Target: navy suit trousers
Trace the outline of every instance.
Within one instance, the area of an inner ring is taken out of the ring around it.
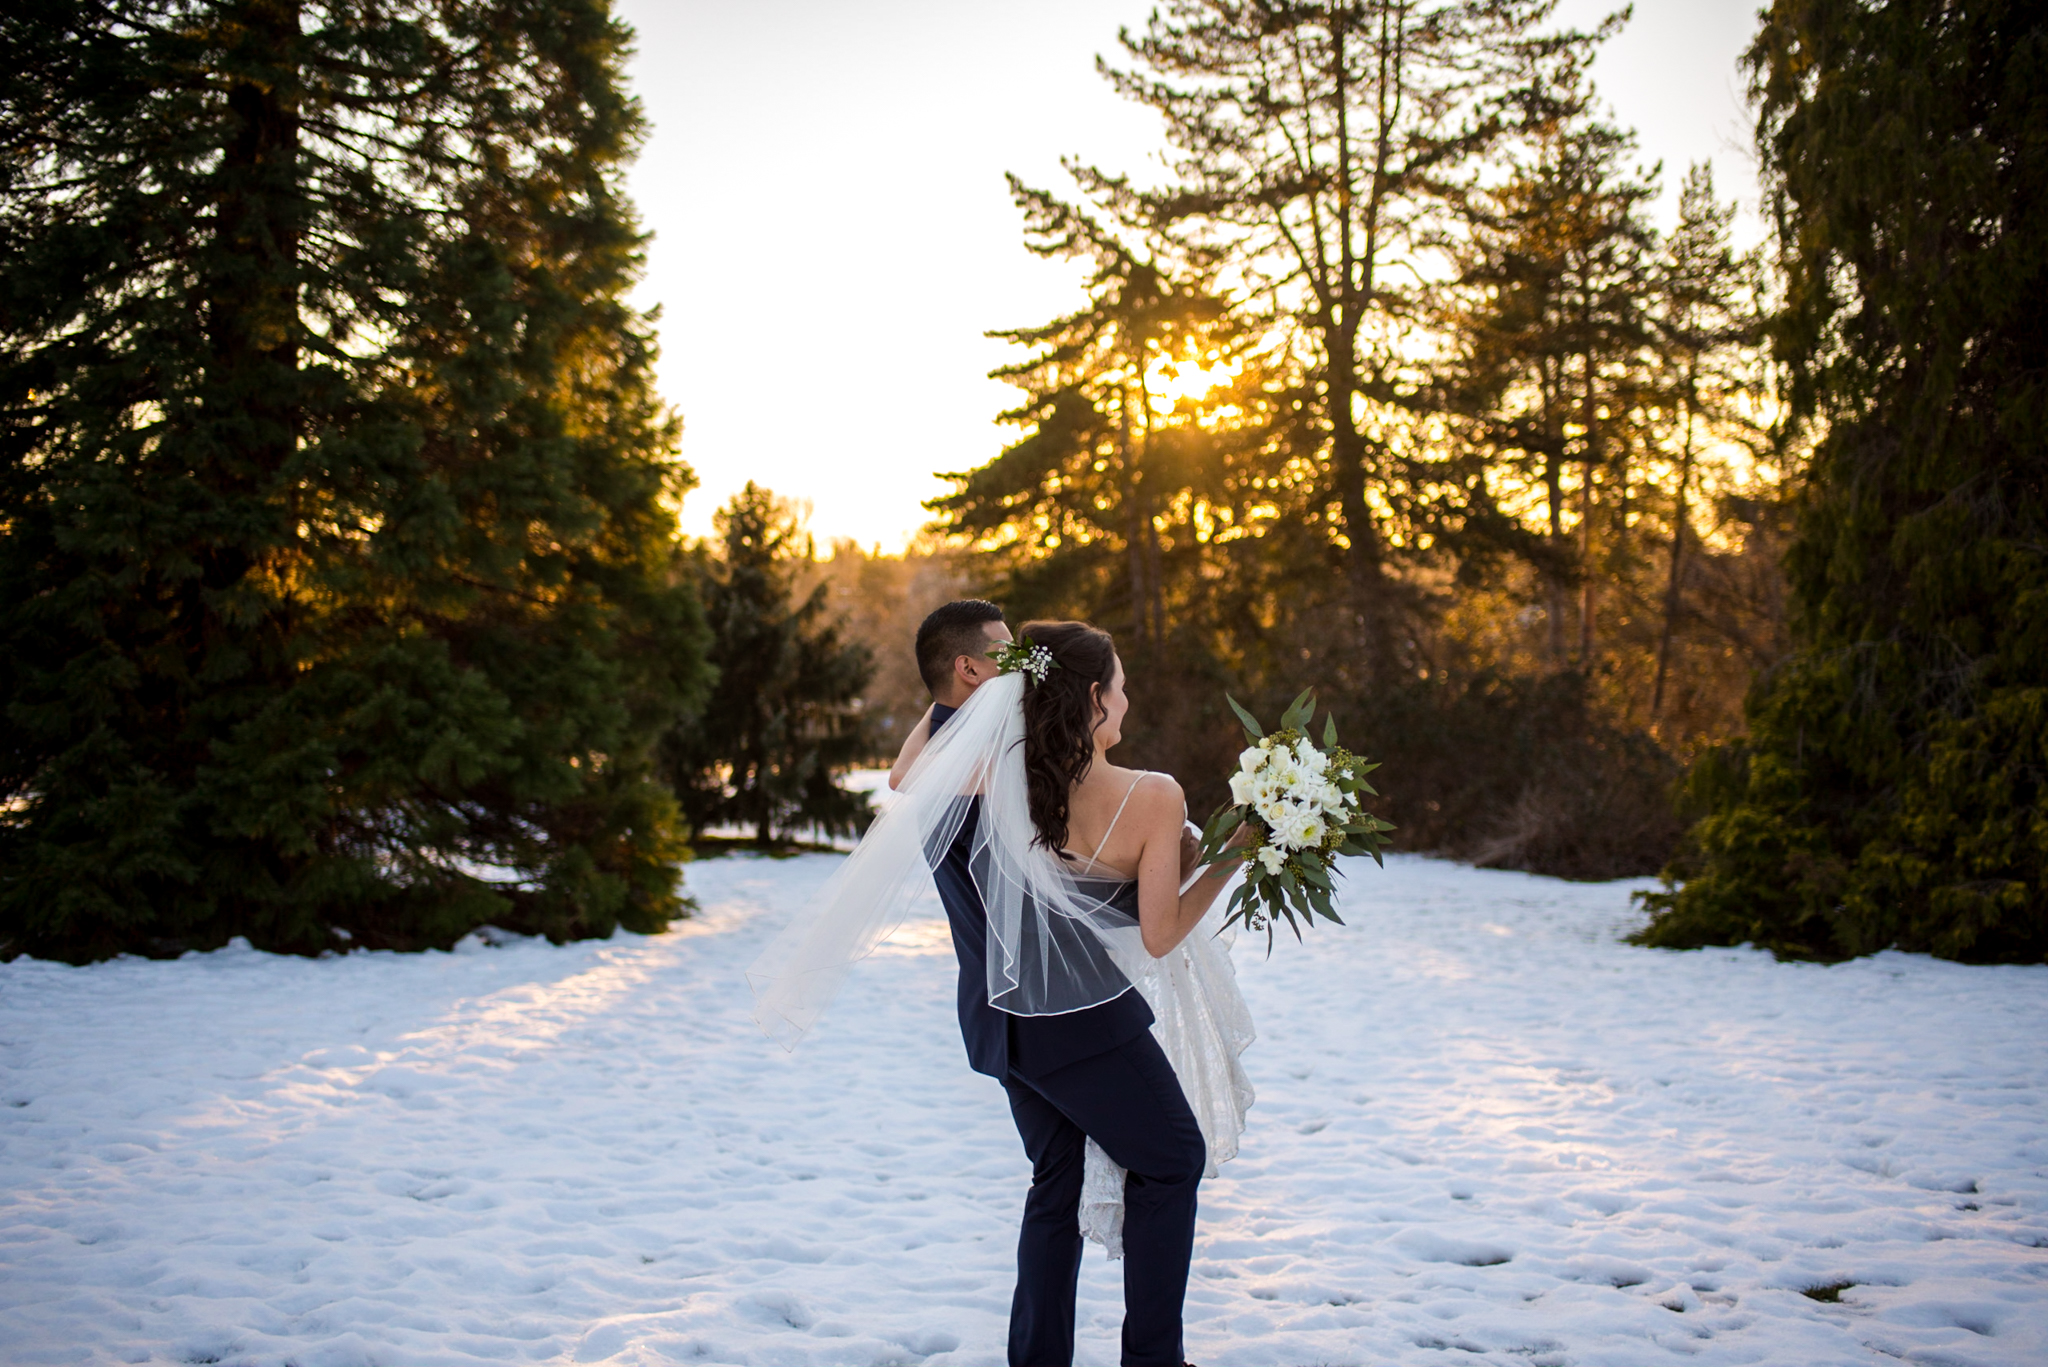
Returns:
[[[1010,1323],[1010,1367],[1070,1367],[1073,1355],[1077,1284],[1083,1244],[1078,1225],[1086,1137],[1092,1137],[1127,1174],[1123,1233],[1126,1313],[1122,1336],[1122,1367],[1179,1367],[1183,1361],[1181,1319],[1196,1219],[1197,1189],[1206,1165],[1205,1143],[1173,1069],[1150,1031],[1102,1052],[1028,1079],[1012,1069],[1003,1082],[1034,1173],[1018,1244],[1018,1277]]]
[[[976,800],[948,848],[927,850],[960,963],[959,1020],[972,1067],[1002,1079],[1034,1173],[1018,1247],[1018,1276],[1010,1328],[1009,1359],[1012,1367],[1070,1367],[1073,1353],[1076,1290],[1082,1250],[1078,1221],[1086,1138],[1092,1136],[1126,1171],[1124,1367],[1181,1367],[1181,1318],[1196,1217],[1197,1187],[1206,1165],[1205,1144],[1175,1074],[1152,1034],[1153,1014],[1135,990],[1082,1011],[1051,1017],[1012,1017],[989,1005],[986,965],[987,916],[971,862],[980,799]],[[934,733],[955,711],[938,704],[932,711]]]

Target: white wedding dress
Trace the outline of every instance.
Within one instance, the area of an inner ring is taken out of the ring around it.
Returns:
[[[1255,1091],[1238,1058],[1256,1037],[1249,1010],[1238,988],[1229,952],[1236,931],[1225,928],[1220,901],[1175,949],[1162,958],[1126,965],[1127,974],[1154,1014],[1153,1034],[1173,1067],[1200,1128],[1207,1150],[1206,1178],[1216,1177],[1220,1164],[1236,1156]],[[1092,1138],[1086,1140],[1084,1180],[1078,1217],[1082,1236],[1103,1245],[1112,1261],[1122,1256],[1125,1173]],[[1206,871],[1199,870],[1183,884],[1183,890]]]

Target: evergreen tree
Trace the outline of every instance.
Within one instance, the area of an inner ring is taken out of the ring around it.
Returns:
[[[1540,110],[1501,176],[1467,198],[1468,234],[1438,322],[1446,343],[1430,402],[1442,405],[1456,444],[1470,448],[1486,479],[1458,545],[1463,586],[1446,625],[1463,646],[1517,672],[1578,672],[1594,708],[1625,728],[1648,727],[1674,750],[1729,731],[1752,669],[1774,663],[1781,649],[1776,492],[1787,457],[1781,432],[1769,423],[1774,375],[1756,343],[1760,258],[1736,256],[1727,237],[1734,206],[1716,203],[1707,166],[1687,174],[1674,231],[1662,242],[1641,214],[1654,189],[1650,176],[1626,168],[1634,137],[1597,116],[1591,87],[1570,70],[1535,102]]]
[[[1516,504],[1523,489],[1535,494],[1538,535],[1490,520],[1477,525],[1526,558],[1541,584],[1545,668],[1598,668],[1600,589],[1624,550],[1630,440],[1625,426],[1643,387],[1651,334],[1645,315],[1654,235],[1640,213],[1655,187],[1622,164],[1635,147],[1633,135],[1596,117],[1592,87],[1573,69],[1562,81],[1530,91],[1533,116],[1519,157],[1498,186],[1465,199],[1469,230],[1459,286],[1442,321],[1452,347],[1440,372],[1444,406],[1457,420],[1463,439],[1483,451],[1492,506]]]
[[[710,657],[720,673],[700,721],[670,734],[662,760],[685,814],[694,827],[751,826],[762,845],[808,828],[830,835],[858,833],[870,814],[866,796],[839,787],[834,775],[867,758],[872,745],[859,700],[875,669],[867,643],[842,641],[829,612],[829,587],[823,582],[799,588],[814,559],[813,546],[792,506],[751,482],[714,516],[718,542],[715,554],[700,555],[701,592],[712,633]]]
[[[1466,482],[1434,466],[1427,444],[1408,443],[1394,407],[1418,387],[1406,342],[1449,206],[1475,166],[1524,116],[1530,72],[1582,57],[1593,36],[1541,32],[1553,0],[1300,0],[1177,0],[1155,12],[1142,35],[1122,39],[1137,68],[1107,72],[1121,93],[1161,114],[1175,180],[1156,192],[1077,166],[1082,182],[1126,221],[1164,237],[1229,280],[1248,305],[1285,332],[1302,371],[1298,386],[1317,440],[1310,453],[1322,485],[1313,513],[1345,592],[1320,637],[1335,675],[1380,685],[1412,673],[1416,652],[1403,623],[1414,586],[1399,573],[1402,559],[1438,540],[1435,526],[1467,490]]]
[[[2048,214],[2048,12],[1991,0],[1906,0],[1877,7],[1852,0],[1786,0],[1771,7],[1749,57],[1760,105],[1759,144],[1787,207],[1789,297],[1775,325],[1780,350],[1798,369],[1797,410],[1820,431],[1789,563],[1797,651],[1751,695],[1748,736],[1701,762],[1690,795],[1703,814],[1642,939],[1668,947],[1753,941],[1784,954],[1829,958],[1897,947],[1962,959],[2039,961],[2048,951],[2048,390]]]
[[[652,747],[702,693],[702,627],[673,530],[675,501],[691,481],[650,385],[651,329],[625,305],[643,243],[617,185],[641,124],[619,76],[628,38],[603,1],[24,0],[0,17],[0,353],[0,937],[11,950],[72,957],[217,944],[236,933],[278,950],[319,951],[346,931],[357,944],[443,944],[486,919],[559,937],[658,927],[677,912],[674,801],[652,775]]]
[[[1017,440],[984,466],[951,475],[957,490],[930,502],[943,530],[975,546],[1013,618],[1079,616],[1111,628],[1146,704],[1126,739],[1136,760],[1191,774],[1227,775],[1234,753],[1224,691],[1251,692],[1330,575],[1313,454],[1319,440],[1287,357],[1269,355],[1270,332],[1246,329],[1188,263],[1155,257],[1085,210],[1013,181],[1030,248],[1041,256],[1079,259],[1089,271],[1081,306],[1042,325],[993,333],[1029,353],[992,374],[1018,387],[1024,399],[999,419],[1023,430]]]
[[[1715,654],[1754,670],[1777,663],[1782,612],[1748,613],[1762,630],[1727,630],[1728,615],[1713,608],[1728,598],[1714,559],[1695,527],[1696,510],[1718,489],[1725,497],[1737,483],[1714,450],[1717,441],[1742,451],[1776,483],[1788,458],[1776,369],[1758,344],[1765,293],[1763,262],[1757,254],[1737,256],[1729,236],[1736,206],[1716,201],[1710,165],[1693,165],[1681,187],[1677,223],[1664,244],[1649,310],[1657,339],[1658,374],[1653,389],[1665,420],[1662,447],[1670,473],[1669,510],[1651,508],[1648,515],[1667,524],[1666,561],[1648,716],[1660,728],[1677,717],[1679,735],[1702,729],[1682,724],[1703,699],[1702,676],[1715,673]],[[1679,653],[1696,637],[1705,637],[1710,650]],[[1775,537],[1753,534],[1750,539],[1775,546]]]
[[[1314,494],[1288,478],[1288,453],[1272,419],[1283,406],[1263,390],[1264,362],[1204,282],[1146,255],[1083,210],[1012,181],[1031,249],[1041,256],[1083,259],[1090,270],[1083,307],[1045,324],[991,333],[1031,352],[991,374],[1020,388],[1024,401],[998,419],[1024,430],[1018,440],[981,468],[949,475],[960,487],[929,504],[946,532],[969,538],[1000,563],[1006,575],[1002,599],[1019,617],[1048,612],[1077,613],[1115,628],[1128,655],[1148,659],[1171,631],[1212,617],[1225,559],[1239,552],[1251,558],[1228,577],[1265,570],[1280,574],[1304,558],[1280,548],[1307,520],[1281,516],[1280,502],[1302,515]]]

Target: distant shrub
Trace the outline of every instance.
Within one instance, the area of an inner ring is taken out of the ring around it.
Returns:
[[[1372,810],[1395,823],[1394,848],[1447,855],[1479,864],[1579,879],[1605,879],[1654,873],[1674,855],[1682,825],[1672,799],[1682,765],[1646,734],[1617,725],[1597,712],[1583,676],[1570,673],[1523,679],[1489,671],[1458,677],[1438,674],[1366,696],[1324,695],[1347,745],[1384,765],[1374,778],[1382,793]],[[1183,778],[1196,819],[1221,802],[1243,737],[1223,701],[1228,682],[1215,668],[1174,670],[1171,687],[1142,679],[1135,685],[1145,709],[1133,731],[1135,762],[1165,768]],[[1279,688],[1239,698],[1272,715],[1284,707],[1292,692]]]
[[[1643,732],[1619,726],[1594,709],[1584,677],[1571,672],[1521,679],[1490,671],[1463,678],[1435,675],[1373,699],[1362,742],[1367,753],[1386,764],[1381,814],[1396,822],[1399,847],[1450,855],[1486,867],[1515,869],[1577,879],[1604,879],[1653,873],[1670,857],[1682,829],[1671,796],[1682,771],[1678,760]]]

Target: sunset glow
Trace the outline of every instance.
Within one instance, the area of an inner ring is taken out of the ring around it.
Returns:
[[[1234,362],[1223,362],[1213,357],[1205,364],[1193,361],[1176,361],[1168,357],[1159,357],[1148,369],[1145,376],[1146,389],[1155,412],[1170,413],[1181,400],[1201,401],[1215,391],[1232,383],[1241,372],[1241,365]]]

